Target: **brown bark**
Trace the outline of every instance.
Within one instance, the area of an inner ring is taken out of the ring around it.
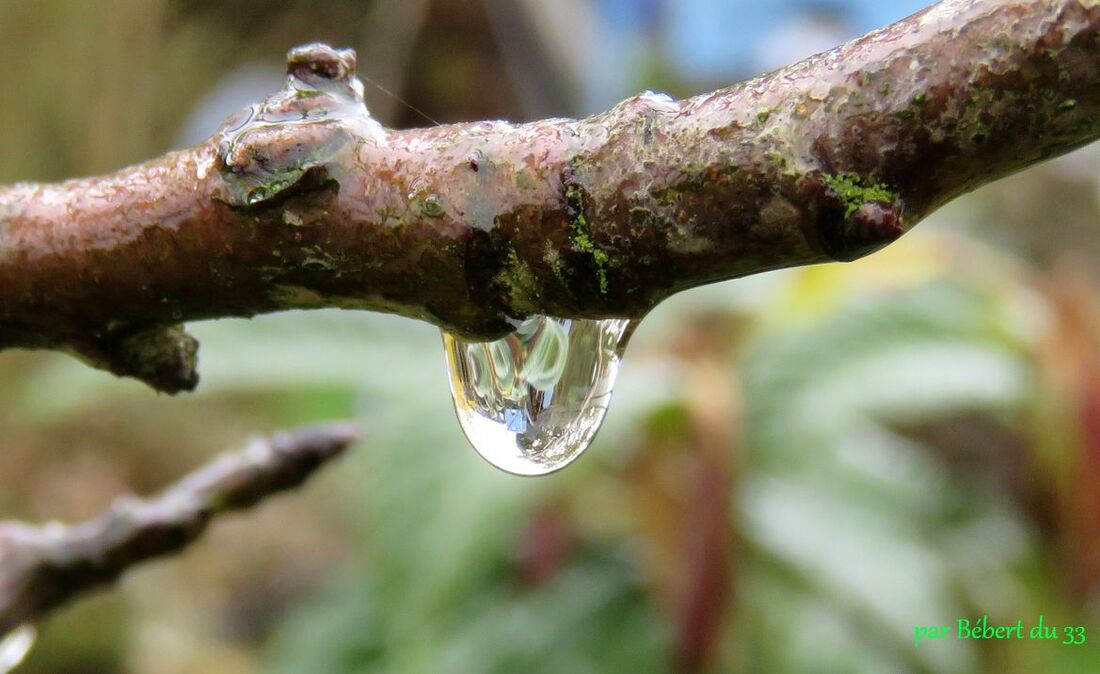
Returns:
[[[287,86],[202,145],[103,177],[0,189],[0,347],[40,347],[73,350],[93,364],[172,392],[195,386],[194,343],[178,326],[182,321],[298,308],[331,306],[389,311],[427,320],[468,337],[493,338],[508,330],[507,318],[539,313],[573,317],[640,316],[672,293],[701,284],[796,265],[858,258],[896,239],[939,205],[977,186],[1100,138],[1100,3],[1096,0],[950,0],[826,53],[733,87],[680,101],[646,93],[585,120],[549,120],[521,125],[486,122],[408,131],[385,131],[367,114],[354,73],[354,54],[315,45],[291,51]]]
[[[212,518],[226,512],[246,508],[273,494],[296,487],[324,463],[342,453],[358,436],[354,428],[344,423],[278,434],[270,438],[257,438],[242,452],[224,455],[175,484],[158,497],[146,501],[127,496],[97,518],[75,526],[56,524],[33,526],[16,522],[0,522],[0,637],[20,625],[36,621],[47,612],[81,594],[112,581],[133,566],[153,558],[176,553],[201,535]]]

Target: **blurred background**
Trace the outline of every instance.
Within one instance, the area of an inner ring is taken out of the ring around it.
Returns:
[[[198,394],[168,399],[54,353],[0,353],[0,518],[73,521],[91,517],[122,492],[152,493],[252,433],[323,419],[357,418],[368,436],[351,455],[300,491],[219,523],[185,555],[131,572],[115,588],[53,614],[20,673],[325,674],[392,672],[1100,672],[1098,649],[1037,641],[913,641],[913,628],[988,614],[992,623],[1100,626],[1100,285],[1100,148],[1092,147],[1018,175],[954,202],[889,249],[860,262],[773,273],[682,293],[647,316],[630,346],[607,424],[586,457],[560,474],[533,480],[506,476],[479,460],[462,436],[451,408],[438,330],[426,324],[379,314],[326,311],[197,324],[203,381]],[[314,39],[358,49],[361,73],[439,121],[588,115],[647,87],[682,97],[725,85],[813,53],[919,9],[923,1],[791,0],[332,0],[325,2],[258,0],[9,0],[0,4],[0,90],[0,184],[106,172],[203,139],[232,111],[279,88],[286,49]],[[391,127],[426,125],[417,113],[368,84],[368,107]]]

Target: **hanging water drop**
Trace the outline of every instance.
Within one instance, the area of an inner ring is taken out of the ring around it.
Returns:
[[[578,458],[591,443],[607,412],[625,344],[637,322],[626,319],[586,320],[537,316],[520,323],[514,332],[494,342],[479,343],[465,342],[444,331],[443,340],[456,412],[464,433],[479,454],[493,465],[512,474],[532,476],[554,472]]]
[[[0,638],[0,674],[6,674],[21,664],[33,646],[37,637],[36,627],[27,623],[16,628],[7,634]]]

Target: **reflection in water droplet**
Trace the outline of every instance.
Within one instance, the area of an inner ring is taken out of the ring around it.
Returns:
[[[607,411],[625,345],[637,321],[623,319],[575,320],[536,316],[521,323],[514,332],[499,340],[486,343],[465,342],[444,331],[443,338],[456,412],[465,434],[480,455],[498,468],[519,475],[541,475],[560,469],[580,456],[592,441]]]
[[[0,674],[6,674],[22,663],[34,644],[37,636],[37,630],[33,625],[25,624],[18,627],[0,639]]]

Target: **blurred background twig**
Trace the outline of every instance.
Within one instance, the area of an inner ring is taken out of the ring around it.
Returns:
[[[155,557],[176,553],[202,534],[212,518],[225,512],[246,508],[277,492],[297,487],[321,465],[343,452],[358,436],[354,426],[330,424],[276,435],[270,438],[254,438],[245,450],[221,456],[187,476],[154,499],[120,498],[98,518],[73,527],[55,523],[39,526],[15,522],[0,522],[0,637],[22,624],[33,624],[51,610],[85,592],[112,581],[132,567]]]

